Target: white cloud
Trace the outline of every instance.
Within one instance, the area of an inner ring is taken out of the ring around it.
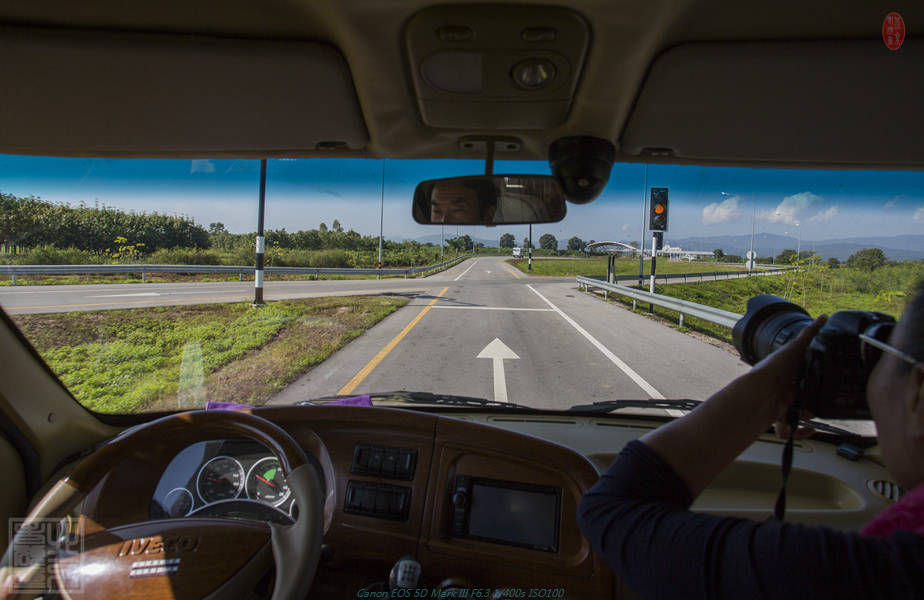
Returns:
[[[890,210],[896,208],[898,203],[896,199],[892,199],[883,204],[883,209],[888,210]]]
[[[913,214],[912,218],[914,222],[924,222],[924,205],[916,209]]]
[[[629,229],[629,228],[628,224],[622,224],[621,228],[619,229],[623,232],[627,232]]]
[[[209,160],[191,160],[190,169],[190,173],[195,173],[199,172],[206,173],[211,173],[215,172],[215,167],[213,163]]]
[[[810,222],[823,222],[831,219],[839,214],[839,207],[835,205],[830,207],[826,210],[817,214],[810,218]]]
[[[810,214],[815,208],[824,203],[824,198],[808,191],[804,191],[784,198],[782,202],[773,210],[765,212],[760,217],[772,223],[782,223],[790,225],[794,225],[803,220],[819,215],[823,211],[817,211],[814,215]]]
[[[729,222],[737,219],[741,216],[740,199],[736,196],[732,196],[723,201],[710,204],[703,207],[702,212],[702,223],[706,225],[714,225]]]

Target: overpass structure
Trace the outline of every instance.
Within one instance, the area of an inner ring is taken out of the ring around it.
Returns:
[[[627,243],[614,241],[601,241],[589,244],[585,247],[588,249],[605,251],[612,255],[619,255],[623,254],[638,255],[640,249]],[[691,260],[703,256],[712,256],[714,252],[706,251],[699,251],[685,250],[679,247],[674,247],[666,245],[656,252],[658,256],[665,256],[673,258],[685,258]],[[652,250],[646,249],[645,254],[650,256]]]

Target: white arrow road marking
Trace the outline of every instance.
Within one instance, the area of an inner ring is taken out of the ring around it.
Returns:
[[[505,373],[503,359],[519,359],[519,356],[516,354],[499,339],[495,338],[492,342],[487,345],[479,354],[476,358],[489,358],[493,360],[494,383],[494,400],[498,402],[507,402],[507,393]]]
[[[154,292],[149,292],[147,293],[139,293],[117,294],[90,296],[92,298],[105,298],[128,297],[154,296],[160,296],[161,294]]]

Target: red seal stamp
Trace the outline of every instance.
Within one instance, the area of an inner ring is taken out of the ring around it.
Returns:
[[[900,14],[894,11],[887,14],[882,25],[882,36],[886,47],[893,51],[898,50],[903,44],[905,37],[905,24]]]

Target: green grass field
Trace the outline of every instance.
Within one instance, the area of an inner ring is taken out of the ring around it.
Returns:
[[[533,275],[556,276],[605,276],[607,271],[607,258],[554,260],[533,258]],[[726,265],[697,262],[672,262],[665,259],[658,259],[656,267],[657,273],[671,274],[678,273],[692,273],[726,271],[737,271],[746,269],[743,265]],[[638,259],[618,259],[615,264],[617,275],[627,275],[638,274],[639,264]],[[523,272],[527,272],[528,261],[524,259],[513,259],[508,261]],[[646,260],[644,266],[645,275],[650,274],[650,260]]]
[[[32,315],[12,315],[14,321],[72,393],[86,408],[103,413],[126,413],[203,408],[207,399],[261,405],[278,391],[408,301],[404,298],[366,297],[332,297],[272,302],[257,310],[246,303],[220,304]]]
[[[858,269],[814,267],[779,275],[697,283],[656,285],[654,292],[742,314],[746,313],[746,301],[755,295],[770,294],[782,297],[804,307],[813,317],[843,310],[862,310],[883,312],[899,318],[916,284],[924,280],[924,262],[905,262],[887,265],[872,272]],[[723,340],[731,342],[730,329],[689,317],[685,317],[685,324]],[[676,312],[655,307],[656,313],[676,323],[679,316]],[[631,306],[631,301],[618,297],[615,301]],[[646,313],[648,305],[639,304]]]

